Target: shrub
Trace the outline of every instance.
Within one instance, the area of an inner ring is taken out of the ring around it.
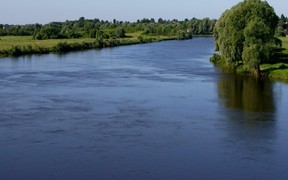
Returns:
[[[216,64],[221,60],[221,56],[218,54],[214,53],[213,56],[210,57],[210,62],[216,63]]]
[[[13,46],[10,53],[12,57],[13,56],[19,56],[23,54],[23,53],[20,47],[18,46]]]

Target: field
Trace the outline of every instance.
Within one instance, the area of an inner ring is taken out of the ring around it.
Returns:
[[[46,48],[50,48],[54,47],[61,42],[74,43],[94,42],[96,40],[92,38],[71,39],[59,39],[39,40],[35,40],[30,36],[4,36],[0,37],[0,51],[12,49],[10,48],[17,46],[22,47],[30,45],[33,47],[37,47],[35,46]],[[160,36],[154,36],[144,35],[140,34],[143,32],[139,32],[135,33],[126,33],[127,37],[126,38],[122,38],[116,39],[122,42],[127,42],[131,41],[132,42],[139,41],[139,37],[141,37],[145,40],[146,39],[151,39],[154,41],[159,41],[172,39],[176,39],[176,37]]]
[[[157,42],[165,40],[177,39],[177,37],[171,36],[160,36],[142,35],[142,32],[138,32],[134,33],[127,33],[125,38],[111,39],[98,40],[91,38],[69,39],[60,39],[38,40],[34,40],[32,36],[4,36],[0,37],[0,57],[15,56],[25,55],[30,54],[40,54],[52,52],[63,52],[79,50],[98,48],[119,46],[124,45],[138,44],[141,43]]]
[[[37,46],[48,48],[51,48],[57,45],[58,43],[63,42],[74,43],[79,42],[77,43],[86,42],[92,42],[96,39],[61,39],[43,40],[35,40],[31,37],[33,36],[3,36],[5,37],[0,37],[0,51],[3,50],[8,50],[12,48],[13,46],[17,46],[21,47],[30,45],[34,47]]]

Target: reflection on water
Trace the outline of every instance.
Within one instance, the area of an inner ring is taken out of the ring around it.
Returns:
[[[221,79],[218,84],[219,96],[226,100],[226,106],[229,108],[238,108],[245,111],[254,112],[274,112],[275,108],[274,104],[273,91],[273,86],[271,81],[263,80],[259,80],[254,78],[238,76],[233,76],[225,79]]]
[[[273,115],[275,111],[275,104],[273,94],[273,85],[271,81],[265,80],[259,80],[255,78],[238,76],[234,75],[231,75],[218,81],[218,93],[220,98],[224,100],[225,107],[241,111],[243,116],[248,120],[274,120]]]
[[[252,164],[253,166],[260,163],[263,167],[266,165],[279,163],[274,158],[276,156],[276,140],[278,136],[276,112],[276,105],[273,92],[273,83],[270,81],[257,79],[249,77],[244,77],[231,74],[230,74],[219,80],[217,84],[219,97],[223,114],[227,123],[227,127],[225,132],[226,136],[224,139],[226,147],[230,149],[230,151],[238,151],[233,156],[239,156],[239,164]],[[255,168],[247,173],[246,176],[253,177],[254,173],[264,174],[260,169]],[[274,172],[280,170],[273,166],[270,166],[274,168]],[[279,174],[279,179],[283,178],[281,174]],[[264,175],[262,178],[267,179]]]

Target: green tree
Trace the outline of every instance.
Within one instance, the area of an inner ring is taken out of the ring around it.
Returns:
[[[270,58],[272,48],[274,40],[274,35],[276,27],[278,23],[278,18],[273,9],[266,1],[256,0],[245,0],[242,2],[223,13],[221,17],[216,24],[214,33],[216,50],[220,52],[222,58],[226,60],[227,63],[238,64],[243,62],[248,67],[250,67],[258,69],[260,63],[265,61]]]
[[[285,30],[286,28],[287,30],[287,26],[286,17],[282,14],[279,20],[278,25],[276,31],[276,35],[279,36],[284,36],[286,35]]]
[[[165,21],[161,18],[158,19],[158,24],[163,24],[164,22]]]
[[[126,37],[125,33],[125,29],[122,27],[118,27],[116,31],[116,35],[118,38],[122,38]]]
[[[259,63],[265,62],[269,60],[269,56],[270,52],[269,47],[271,47],[273,42],[274,38],[272,38],[274,33],[264,22],[257,18],[251,21],[250,21],[246,28],[244,30],[244,35],[245,39],[244,46],[244,51],[245,53],[245,48],[248,48],[254,46],[254,47],[258,47],[257,53],[260,55],[258,59]],[[244,62],[248,63],[249,59],[249,57],[243,57]],[[250,58],[256,58],[256,53],[255,56],[250,56]]]
[[[58,27],[47,26],[42,28],[39,31],[34,34],[34,38],[38,40],[49,39],[55,39],[63,37],[60,32],[61,32],[61,29],[57,28]]]

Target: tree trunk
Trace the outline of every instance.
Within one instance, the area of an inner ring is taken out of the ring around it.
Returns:
[[[256,77],[260,79],[262,76],[260,66],[258,65],[254,70],[254,74]]]

